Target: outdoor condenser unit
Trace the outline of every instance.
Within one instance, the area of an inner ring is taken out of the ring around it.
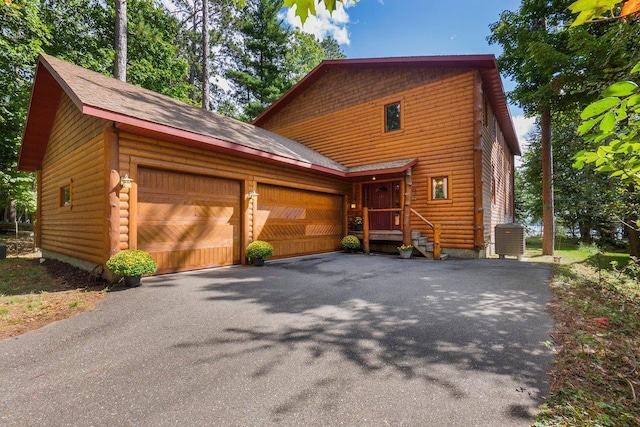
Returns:
[[[519,260],[525,252],[525,227],[519,224],[500,224],[495,227],[495,250],[501,259],[506,255],[517,256]]]

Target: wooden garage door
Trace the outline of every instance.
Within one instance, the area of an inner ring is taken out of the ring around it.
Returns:
[[[279,257],[299,255],[332,251],[339,249],[343,232],[342,227],[342,196],[294,189],[268,185],[258,185],[257,239],[269,241],[274,247],[274,256]]]
[[[138,248],[150,252],[159,265],[158,273],[172,272],[228,265],[240,262],[240,183],[236,181],[160,170],[140,168],[138,176]]]

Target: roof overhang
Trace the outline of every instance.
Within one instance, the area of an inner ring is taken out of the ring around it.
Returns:
[[[399,173],[416,163],[416,160],[389,162],[352,168],[336,169],[272,153],[221,139],[158,123],[83,103],[54,68],[41,57],[38,63],[23,137],[18,166],[20,170],[33,172],[41,168],[62,93],[66,94],[83,114],[113,122],[114,126],[124,132],[165,140],[187,146],[206,150],[227,153],[233,155],[330,175],[334,177],[347,179],[372,175]]]

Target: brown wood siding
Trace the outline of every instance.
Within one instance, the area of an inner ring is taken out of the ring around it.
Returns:
[[[234,244],[233,262],[238,264],[243,256],[245,246],[251,238],[255,240],[260,237],[251,233],[258,223],[253,217],[253,207],[246,195],[253,189],[261,193],[258,187],[266,184],[277,185],[314,192],[323,192],[341,196],[350,191],[350,185],[342,181],[321,174],[264,162],[247,158],[241,158],[196,148],[182,146],[174,143],[127,133],[120,133],[120,174],[128,173],[134,180],[133,188],[128,192],[121,192],[122,248],[138,248],[145,246],[142,227],[144,223],[141,217],[143,212],[134,212],[144,208],[144,192],[139,189],[140,171],[146,169],[162,170],[213,178],[225,182],[231,181],[240,183],[240,206],[239,219],[247,226],[241,227],[240,242]],[[342,217],[335,219],[335,226],[342,227]],[[173,266],[173,270],[184,269]],[[324,251],[336,249],[333,247]],[[260,193],[259,202],[262,197]]]
[[[271,129],[293,124],[302,120],[307,120],[342,111],[370,102],[375,102],[381,98],[387,97],[443,79],[460,74],[462,70],[428,69],[402,67],[382,70],[371,70],[365,69],[354,72],[350,70],[333,70],[305,91],[304,95],[295,99],[262,125],[263,128]]]
[[[149,252],[159,264],[159,273],[229,265],[240,262],[240,234],[241,221],[240,208],[241,186],[239,181],[152,169],[140,168],[138,172],[137,185],[138,190],[137,235],[138,248]]]
[[[286,115],[277,114],[279,127],[270,127],[276,119],[266,125],[268,129],[302,142],[349,167],[407,158],[419,158],[412,177],[414,193],[411,206],[432,222],[442,224],[442,247],[473,250],[474,243],[473,108],[473,71],[452,71],[436,80],[426,72],[422,84],[411,84],[407,91],[400,80],[388,92],[392,94],[373,99],[367,88],[380,86],[378,79],[385,81],[386,72],[368,71],[364,73],[354,72],[352,78],[362,90],[353,95],[359,102],[340,110],[335,109],[330,96],[327,107],[321,103],[312,107],[319,111],[328,111],[322,115],[308,114],[301,104],[296,111],[287,111]],[[452,199],[445,202],[432,202],[428,200],[427,185],[428,176],[448,175],[451,179]],[[400,100],[403,126],[401,130],[388,133],[383,132],[383,105]],[[412,227],[431,236],[431,229],[412,216]],[[338,79],[342,74],[330,74],[320,81]],[[306,92],[299,98],[307,102]],[[348,84],[344,84],[344,90],[350,90]],[[413,77],[416,70],[408,70]],[[328,82],[321,87],[330,87]],[[338,93],[336,98],[344,98]]]
[[[105,220],[104,215],[106,203],[104,192],[105,187],[103,129],[106,121],[83,115],[66,95],[62,95],[43,162],[41,177],[39,216],[42,224],[37,228],[41,231],[40,242],[41,248],[97,264],[103,264],[105,260]],[[71,205],[60,207],[60,190],[68,184],[71,190]]]
[[[495,119],[493,113],[489,110],[487,123],[483,128],[483,186],[485,238],[487,256],[495,255],[495,226],[499,224],[510,223],[515,220],[513,209],[513,156],[505,141],[501,130]]]
[[[270,185],[258,185],[258,200],[256,224],[256,240],[266,240],[274,246],[274,257],[282,257],[332,251],[340,249],[340,241],[343,236],[343,198],[339,195],[321,193]]]

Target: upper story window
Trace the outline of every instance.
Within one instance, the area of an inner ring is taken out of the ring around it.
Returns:
[[[385,105],[385,132],[389,132],[401,129],[401,119],[400,115],[401,111],[401,105],[399,101],[395,103]]]

